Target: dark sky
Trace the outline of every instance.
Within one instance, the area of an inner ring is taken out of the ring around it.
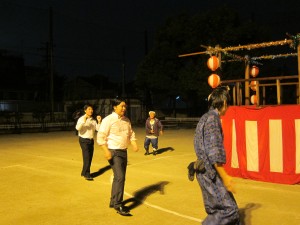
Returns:
[[[142,59],[145,53],[145,38],[144,31],[147,30],[149,46],[151,46],[156,28],[164,22],[167,17],[176,15],[182,12],[188,12],[192,14],[206,11],[225,4],[238,11],[243,19],[253,19],[257,22],[270,26],[274,40],[266,40],[266,42],[286,39],[285,32],[295,34],[300,32],[300,0],[294,0],[254,0],[250,1],[238,0],[216,0],[212,1],[196,0],[122,0],[107,0],[103,1],[98,0],[0,0],[0,49],[6,49],[16,54],[24,55],[26,65],[38,65],[45,57],[45,44],[49,39],[49,6],[53,7],[53,20],[54,60],[55,70],[62,75],[74,76],[81,75],[104,74],[115,80],[122,77],[122,64],[123,52],[125,52],[125,69],[126,81],[132,80],[138,64]]]

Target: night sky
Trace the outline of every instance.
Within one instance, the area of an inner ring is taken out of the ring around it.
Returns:
[[[300,0],[279,1],[275,0],[254,0],[250,1],[238,0],[216,0],[212,1],[196,0],[153,0],[149,1],[137,0],[116,1],[112,0],[101,1],[97,0],[0,0],[0,49],[5,49],[15,54],[24,56],[26,65],[40,65],[46,54],[45,47],[49,37],[49,7],[52,6],[53,14],[54,67],[58,73],[69,77],[83,75],[103,74],[108,76],[113,80],[119,80],[122,75],[122,60],[124,54],[126,80],[127,82],[133,79],[138,64],[143,58],[145,54],[145,31],[147,29],[149,49],[151,47],[155,30],[161,25],[165,23],[165,19],[183,12],[193,13],[198,12],[203,12],[225,4],[239,12],[242,19],[252,19],[256,22],[269,26],[272,31],[272,39],[265,42],[271,41],[282,40],[286,38],[285,32],[289,32],[294,35],[300,32]]]

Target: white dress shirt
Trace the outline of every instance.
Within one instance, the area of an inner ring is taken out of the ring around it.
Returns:
[[[85,114],[78,119],[76,126],[76,130],[78,130],[78,136],[84,138],[92,139],[94,136],[95,130],[97,130],[98,131],[100,124],[97,124],[96,120],[91,117],[92,118],[87,118],[85,122],[84,121]]]
[[[127,149],[128,146],[130,142],[136,140],[134,131],[132,129],[130,121],[127,117],[123,116],[124,117],[119,117],[117,113],[113,112],[113,113],[107,116],[103,119],[97,134],[97,142],[99,145],[103,145],[107,144],[108,149]]]

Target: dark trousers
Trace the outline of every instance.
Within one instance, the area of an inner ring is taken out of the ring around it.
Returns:
[[[114,174],[114,178],[113,180],[111,194],[110,205],[114,207],[115,208],[122,206],[122,204],[124,192],[125,181],[127,164],[127,150],[111,150],[110,148],[110,150],[112,154],[112,158],[109,162],[112,168]]]
[[[149,146],[151,142],[152,147],[156,150],[158,149],[158,138],[151,138],[145,137],[144,146],[144,147],[147,153],[149,150]]]
[[[94,140],[92,139],[87,139],[79,137],[79,141],[81,149],[82,149],[83,165],[82,169],[81,176],[90,176],[90,169],[92,161],[94,150]]]

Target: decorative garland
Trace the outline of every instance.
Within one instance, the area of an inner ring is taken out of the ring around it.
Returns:
[[[260,43],[256,44],[252,44],[240,46],[232,47],[227,47],[220,50],[224,51],[233,51],[246,50],[250,50],[258,48],[262,48],[276,46],[281,45],[292,44],[292,40],[289,40],[285,39],[285,40],[270,42]]]
[[[286,35],[290,37],[292,41],[292,43],[290,45],[291,48],[296,49],[299,44],[300,40],[300,33],[299,33],[295,35],[294,36],[289,34],[290,33],[286,33]]]
[[[201,54],[216,55],[220,52],[223,52],[224,54],[229,56],[233,58],[234,59],[229,61],[242,61],[246,60],[246,58],[244,57],[238,56],[231,53],[228,53],[228,51],[251,50],[253,49],[269,47],[281,45],[286,45],[288,44],[291,48],[296,49],[300,42],[300,33],[297,33],[299,34],[293,36],[287,33],[287,35],[291,38],[289,39],[288,39],[277,41],[260,43],[256,44],[242,45],[234,47],[229,47],[221,48],[217,46],[218,47],[204,46],[202,45],[200,46],[206,48],[206,51],[200,52],[191,53],[179,55],[178,57],[183,57],[197,55]],[[258,57],[254,57],[248,60],[254,61],[258,59],[272,59],[284,57],[297,56],[297,53],[292,53],[290,54],[284,54],[265,56]]]
[[[270,59],[283,58],[287,58],[292,56],[296,56],[299,54],[295,53],[288,53],[286,54],[270,55],[266,55],[258,57],[252,57],[251,59],[255,60],[262,59]]]
[[[246,57],[237,56],[229,53],[224,53],[234,59],[226,60],[222,60],[222,62],[226,63],[226,62],[243,61],[249,61],[252,63],[250,64],[259,65],[263,65],[263,64],[256,61],[257,60],[266,59],[270,59],[272,60],[278,58],[287,58],[293,56],[298,56],[298,54],[296,53],[279,54],[277,55],[266,55],[258,57],[251,57],[251,59],[250,59]]]

